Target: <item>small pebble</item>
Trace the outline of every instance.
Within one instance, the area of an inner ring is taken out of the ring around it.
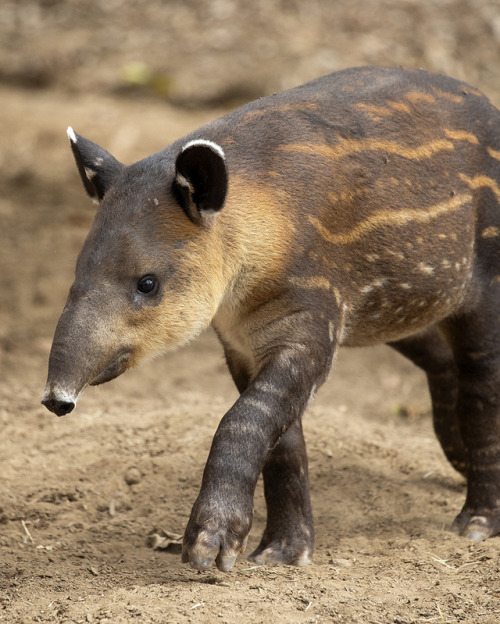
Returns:
[[[125,474],[124,479],[127,484],[130,485],[138,484],[142,479],[142,473],[137,467],[133,466],[128,468]]]

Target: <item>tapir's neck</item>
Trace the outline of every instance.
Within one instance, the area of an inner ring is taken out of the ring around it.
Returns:
[[[284,190],[258,185],[240,175],[232,175],[225,207],[218,216],[222,248],[224,252],[225,289],[219,305],[225,308],[235,308],[252,306],[251,300],[260,284],[265,281],[272,282],[276,276],[282,275],[289,258],[288,250],[295,231],[295,226],[290,219],[283,219],[286,205],[289,201]]]

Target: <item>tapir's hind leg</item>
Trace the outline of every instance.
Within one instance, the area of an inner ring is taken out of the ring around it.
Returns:
[[[314,536],[313,519],[309,491],[306,448],[300,420],[296,420],[270,453],[263,470],[264,488],[267,507],[267,520],[266,527],[259,546],[249,557],[258,564],[273,564],[280,563],[302,565],[310,563],[312,559]]]
[[[460,430],[457,412],[458,384],[458,370],[452,350],[438,327],[434,326],[426,330],[408,338],[389,344],[397,351],[406,357],[426,373],[431,397],[434,429],[438,439],[446,456],[455,469],[465,475],[466,471],[466,456]]]
[[[450,319],[446,323],[459,371],[459,388],[457,409],[462,437],[466,448],[468,485],[465,505],[455,521],[455,525],[459,532],[472,540],[479,541],[500,532],[500,326],[499,322],[500,300],[500,283],[494,282],[487,287],[472,312]]]

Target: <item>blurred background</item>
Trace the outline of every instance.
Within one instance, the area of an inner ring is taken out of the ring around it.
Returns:
[[[65,133],[67,124],[104,146],[123,162],[130,162],[160,149],[174,139],[247,100],[291,87],[314,77],[351,66],[371,64],[416,66],[452,75],[484,90],[496,104],[500,104],[500,1],[494,0],[109,0],[1,0],[0,9],[0,221],[2,241],[0,251],[0,346],[3,354],[33,351],[45,354],[71,278],[75,257],[92,219],[94,207],[85,196],[72,161]]]

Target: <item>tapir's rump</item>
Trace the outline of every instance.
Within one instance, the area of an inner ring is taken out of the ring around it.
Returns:
[[[43,404],[59,415],[70,412],[86,386],[108,381],[151,355],[187,342],[212,323],[224,347],[228,367],[241,395],[222,420],[214,438],[200,490],[185,533],[183,559],[199,570],[214,564],[226,572],[243,549],[252,523],[253,494],[257,478],[263,473],[268,516],[266,530],[252,558],[258,563],[308,563],[312,556],[314,535],[301,418],[308,401],[327,377],[338,346],[387,343],[426,371],[432,401],[435,432],[450,463],[468,478],[467,498],[454,526],[462,535],[478,541],[500,532],[500,333],[498,315],[500,296],[500,114],[482,93],[459,81],[418,70],[363,68],[334,73],[283,93],[252,102],[129,167],[122,164],[102,148],[69,129],[70,144],[86,191],[101,204],[77,262],[76,277],[55,334]]]

